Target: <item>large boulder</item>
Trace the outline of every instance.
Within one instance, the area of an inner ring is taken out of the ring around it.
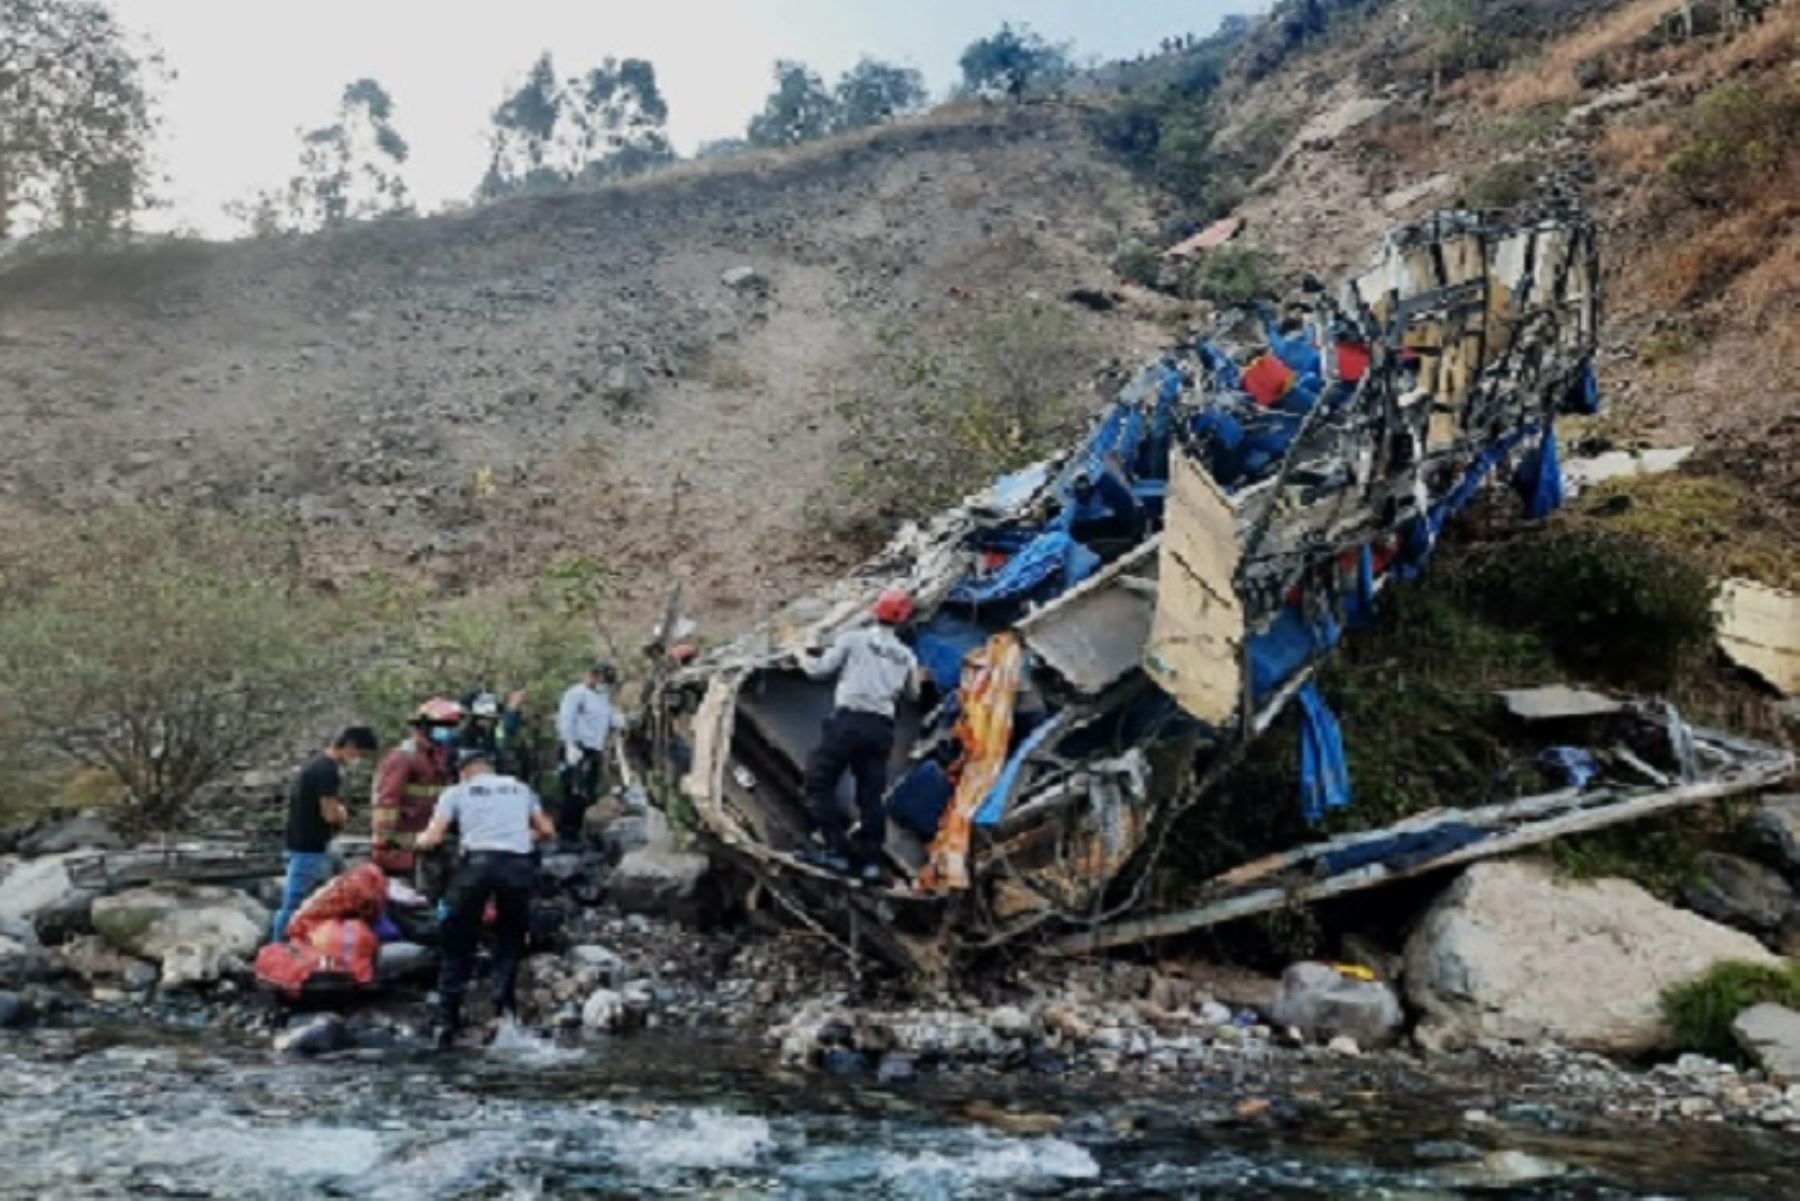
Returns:
[[[1725,961],[1780,962],[1752,937],[1661,902],[1637,885],[1617,878],[1584,883],[1562,880],[1541,860],[1475,863],[1435,901],[1407,943],[1405,980],[1408,999],[1423,1015],[1415,1035],[1423,1046],[1448,1049],[1490,1040],[1526,1043],[1551,1042],[1607,1053],[1640,1053],[1663,1045],[1669,1034],[1660,1014],[1660,993]]]
[[[1732,1021],[1731,1032],[1738,1045],[1772,1076],[1787,1082],[1800,1082],[1800,1013],[1777,1004],[1760,1003],[1742,1012]]]
[[[38,935],[48,941],[60,941],[88,929],[89,909],[96,895],[94,891],[77,887],[71,880],[65,866],[71,855],[58,853],[16,863],[0,879],[0,919],[23,919],[31,922]]]
[[[1404,1014],[1398,998],[1389,984],[1350,978],[1324,963],[1302,962],[1293,964],[1283,973],[1279,992],[1271,1008],[1270,1019],[1275,1025],[1297,1029],[1309,1042],[1329,1042],[1340,1037],[1350,1037],[1360,1049],[1380,1047],[1395,1041],[1404,1023]]]
[[[245,893],[221,887],[167,885],[134,889],[95,901],[91,912],[94,929],[112,946],[127,953],[164,964],[164,987],[170,986],[170,968],[176,967],[183,983],[202,983],[216,978],[227,961],[251,959],[268,932],[270,914]]]
[[[1754,932],[1770,932],[1779,928],[1796,902],[1794,892],[1780,873],[1762,865],[1737,856],[1715,852],[1703,852],[1697,858],[1693,880],[1683,889],[1682,900],[1690,908],[1711,919]]]
[[[630,851],[623,856],[608,880],[608,891],[615,904],[624,912],[667,915],[683,918],[694,916],[699,906],[701,885],[711,864],[705,855],[662,849],[651,846]]]

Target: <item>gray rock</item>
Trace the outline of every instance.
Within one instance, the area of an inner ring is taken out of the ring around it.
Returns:
[[[31,856],[64,853],[81,849],[98,850],[118,849],[124,846],[123,841],[102,819],[91,813],[86,812],[43,828],[20,842],[20,853]]]
[[[727,270],[721,274],[720,281],[725,286],[739,292],[767,292],[769,285],[768,280],[752,266],[741,265]]]
[[[602,988],[593,993],[583,1005],[581,1013],[581,1024],[588,1029],[608,1031],[621,1029],[628,1021],[629,1011],[624,995],[611,989]]]
[[[1800,1013],[1774,1003],[1761,1003],[1742,1012],[1733,1020],[1731,1031],[1739,1046],[1773,1077],[1783,1081],[1800,1081]]]
[[[652,384],[649,376],[643,367],[635,363],[622,363],[610,366],[605,370],[601,383],[601,393],[607,400],[619,403],[634,402],[644,397],[650,392]]]
[[[0,932],[0,988],[16,988],[48,978],[52,970],[49,960],[33,935],[29,937],[15,937]]]
[[[1271,1019],[1277,1026],[1295,1028],[1308,1041],[1328,1042],[1345,1035],[1359,1047],[1382,1047],[1396,1039],[1405,1018],[1394,989],[1382,982],[1350,979],[1324,963],[1302,962],[1293,964],[1282,974],[1281,987],[1271,1011]]]
[[[1790,880],[1800,880],[1800,795],[1783,795],[1766,798],[1759,808],[1753,822],[1754,828]]]
[[[35,1015],[29,1002],[15,992],[8,990],[0,990],[0,1029],[16,1029],[29,1025]]]
[[[179,942],[164,948],[161,957],[161,986],[166,991],[176,991],[219,982],[224,972],[225,955],[218,945],[209,943]]]
[[[608,889],[614,904],[627,913],[658,914],[680,914],[693,902],[710,865],[705,855],[644,847],[627,853],[619,862],[608,882]]]
[[[1532,859],[1476,863],[1438,897],[1407,942],[1405,979],[1408,998],[1424,1017],[1414,1035],[1426,1047],[1445,1049],[1475,1045],[1488,1040],[1528,1043],[1551,1041],[1579,1049],[1622,1054],[1642,1053],[1663,1045],[1669,1036],[1658,1005],[1661,993],[1727,959],[1769,964],[1779,961],[1751,936],[1662,903],[1635,884],[1620,880],[1573,882],[1560,879],[1547,864]]]
[[[128,890],[92,903],[93,928],[115,948],[137,956],[162,962],[175,947],[197,947],[199,958],[191,951],[180,951],[184,966],[216,972],[223,958],[251,959],[268,931],[269,913],[246,894],[222,887],[166,885]]]
[[[160,974],[156,966],[141,960],[131,959],[120,976],[121,983],[126,990],[132,992],[144,992],[154,987],[159,982]]]
[[[602,983],[612,987],[621,982],[626,971],[626,964],[622,956],[608,948],[597,944],[586,944],[573,947],[566,956],[578,969],[594,973]]]
[[[300,1057],[324,1054],[343,1049],[351,1044],[350,1034],[341,1015],[326,1013],[298,1019],[275,1038],[274,1049],[278,1054],[290,1057]]]
[[[429,977],[437,968],[440,958],[434,949],[413,942],[393,942],[383,944],[378,950],[376,968],[378,982],[387,983]]]
[[[1705,916],[1732,926],[1757,932],[1766,932],[1778,929],[1796,901],[1793,890],[1777,871],[1737,856],[1715,852],[1703,852],[1697,856],[1695,878],[1683,889],[1682,900],[1688,907]]]
[[[0,882],[0,919],[29,920],[41,939],[58,940],[84,932],[88,927],[91,906],[96,895],[93,891],[76,887],[68,876],[65,864],[72,854],[45,855],[17,864]]]

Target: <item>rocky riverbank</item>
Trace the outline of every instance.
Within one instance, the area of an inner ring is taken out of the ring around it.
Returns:
[[[1193,960],[1024,962],[968,980],[965,991],[922,997],[858,966],[813,936],[739,910],[726,922],[704,857],[672,847],[657,821],[619,818],[588,854],[548,857],[540,908],[545,917],[523,980],[524,1023],[545,1039],[568,1045],[688,1033],[753,1048],[771,1072],[814,1072],[872,1087],[904,1088],[921,1079],[1052,1079],[1080,1087],[1121,1081],[1186,1097],[1198,1121],[1278,1125],[1353,1095],[1434,1093],[1455,1106],[1472,1135],[1490,1124],[1533,1124],[1555,1132],[1598,1122],[1727,1124],[1800,1133],[1800,1085],[1771,1070],[1670,1053],[1655,1003],[1659,988],[1721,960],[1781,962],[1747,935],[1666,905],[1621,880],[1572,886],[1530,860],[1477,865],[1442,892],[1400,948],[1368,948],[1369,970],[1299,962],[1277,978]],[[130,1025],[201,1032],[233,1044],[262,1043],[289,1057],[424,1048],[435,954],[427,945],[385,945],[377,987],[296,1011],[259,989],[248,966],[265,928],[277,881],[234,886],[157,883],[101,893],[78,883],[80,849],[12,858],[0,873],[0,1026],[66,1028]],[[1037,1118],[1005,1111],[978,1118],[1028,1128]]]

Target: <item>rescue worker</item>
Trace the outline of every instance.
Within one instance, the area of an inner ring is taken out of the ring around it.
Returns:
[[[508,695],[504,704],[494,693],[484,691],[470,695],[466,702],[468,716],[459,731],[456,743],[457,750],[477,748],[489,751],[496,769],[522,779],[528,778],[517,759],[523,715],[522,709],[525,692],[516,691]]]
[[[875,883],[883,877],[882,860],[886,829],[883,795],[893,747],[897,701],[918,697],[922,673],[914,653],[902,643],[894,630],[910,618],[914,603],[906,591],[892,587],[882,592],[871,610],[877,624],[844,631],[823,651],[808,650],[800,658],[800,667],[813,679],[837,678],[833,712],[823,725],[822,741],[808,759],[803,782],[815,824],[826,840],[827,852],[818,862]],[[854,777],[859,821],[853,842],[835,797],[839,780],[847,767]]]
[[[329,842],[347,821],[348,813],[343,801],[342,770],[380,749],[375,731],[363,725],[344,729],[327,748],[310,759],[298,774],[290,794],[285,833],[286,873],[282,902],[271,927],[271,941],[280,942],[285,938],[287,925],[305,898],[326,878],[330,871]]]
[[[428,824],[440,793],[454,781],[453,744],[464,712],[458,703],[437,697],[422,703],[413,715],[411,733],[382,759],[375,773],[372,794],[372,860],[389,875],[409,876],[420,864],[415,841]],[[429,867],[419,872],[418,885],[429,897],[442,892],[442,873]]]
[[[453,825],[458,831],[461,857],[447,899],[449,909],[442,925],[443,953],[439,982],[438,1045],[449,1046],[463,1026],[463,1000],[473,972],[475,951],[486,910],[491,901],[496,913],[492,992],[497,1017],[517,1019],[517,978],[529,928],[530,902],[536,885],[535,841],[553,838],[555,830],[534,792],[519,780],[496,772],[488,751],[468,747],[456,756],[460,781],[443,791],[428,825],[416,842],[419,850],[430,851],[442,846]]]
[[[629,722],[615,707],[609,690],[616,682],[616,674],[610,663],[595,663],[583,679],[566,690],[559,704],[556,726],[561,752],[559,772],[562,786],[562,802],[558,815],[558,839],[565,847],[578,847],[582,840],[584,815],[599,795],[609,736],[616,730],[624,730]]]

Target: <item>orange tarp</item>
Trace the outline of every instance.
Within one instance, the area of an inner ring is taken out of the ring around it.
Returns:
[[[1020,681],[1022,647],[1015,634],[1005,632],[994,635],[982,648],[969,654],[964,661],[959,691],[960,713],[955,732],[964,753],[959,761],[956,792],[946,809],[918,880],[921,889],[932,892],[969,887],[968,854],[974,814],[983,803],[1005,763],[1010,747],[1015,704]]]

